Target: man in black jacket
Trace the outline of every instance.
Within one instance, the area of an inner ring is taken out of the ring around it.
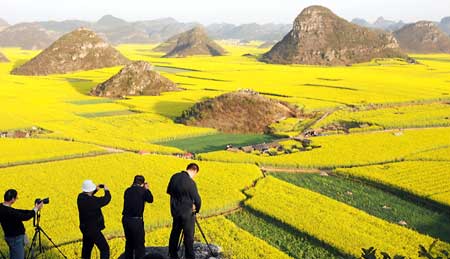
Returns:
[[[78,195],[77,203],[78,207],[80,224],[80,229],[83,235],[82,252],[82,259],[91,259],[91,254],[94,244],[97,246],[100,251],[100,259],[109,259],[110,255],[110,248],[104,236],[101,232],[105,227],[103,214],[102,213],[101,208],[110,203],[111,195],[107,186],[103,185],[96,186],[90,179],[83,182],[82,189],[83,192]],[[95,194],[100,188],[103,188],[105,193],[103,197],[96,197]]]
[[[42,209],[43,203],[35,204],[34,210],[22,210],[11,208],[18,198],[18,194],[16,190],[10,189],[5,192],[4,197],[4,202],[0,206],[0,222],[3,229],[4,234],[7,245],[8,244],[10,252],[10,259],[24,259],[25,255],[25,229],[23,221],[27,221],[33,218],[38,211]]]
[[[124,194],[124,206],[122,214],[123,215],[122,222],[126,239],[125,252],[125,259],[142,259],[145,255],[145,237],[143,215],[145,206],[145,202],[149,203],[153,203],[153,196],[143,175],[137,175],[134,179],[132,186],[127,189]]]
[[[197,174],[199,170],[199,165],[192,163],[187,166],[186,172],[185,170],[172,176],[168,185],[167,192],[170,196],[171,213],[173,218],[172,230],[170,235],[169,248],[169,254],[170,258],[178,258],[178,244],[181,232],[182,230],[184,235],[185,255],[185,259],[195,259],[195,256],[193,248],[195,225],[195,213],[199,213],[201,206],[201,199],[198,192],[196,184],[193,179]]]

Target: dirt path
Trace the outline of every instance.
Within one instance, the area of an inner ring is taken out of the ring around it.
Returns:
[[[95,152],[83,154],[78,154],[67,156],[56,157],[50,158],[31,161],[21,161],[8,164],[0,164],[0,169],[12,167],[14,167],[26,165],[39,164],[53,162],[61,161],[78,159],[81,158],[85,158],[103,156],[113,154],[113,152],[109,152],[105,150],[105,152]]]

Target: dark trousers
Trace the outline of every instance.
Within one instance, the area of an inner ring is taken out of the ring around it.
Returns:
[[[82,250],[82,258],[85,259],[90,259],[91,257],[92,249],[95,244],[100,251],[100,258],[103,259],[109,259],[110,257],[110,249],[108,244],[103,234],[99,231],[98,232],[88,233],[83,233]]]
[[[191,213],[187,213],[187,214],[174,217],[173,219],[172,230],[170,235],[169,246],[169,254],[171,258],[178,258],[177,250],[181,231],[183,231],[184,235],[185,257],[187,259],[195,259],[195,256],[193,247],[195,226],[195,216]]]
[[[24,239],[25,241],[25,235],[18,235],[20,236],[10,237],[5,237],[6,242],[9,247],[10,253],[10,259],[24,259],[25,257],[25,244]]]
[[[125,248],[125,259],[142,259],[145,255],[145,240],[144,223],[142,218],[135,218],[123,217],[122,220],[126,241]]]

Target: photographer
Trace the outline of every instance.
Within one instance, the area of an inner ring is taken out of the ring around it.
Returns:
[[[90,259],[93,246],[96,245],[100,251],[100,259],[109,259],[110,255],[110,248],[104,236],[101,231],[105,228],[104,219],[101,208],[107,205],[111,200],[111,195],[109,189],[104,185],[97,186],[90,180],[85,180],[82,185],[82,190],[83,192],[78,195],[77,203],[78,207],[80,224],[80,229],[83,235],[82,252],[82,259]],[[96,197],[95,194],[100,188],[104,189],[104,197]]]
[[[0,206],[0,222],[2,226],[4,232],[6,243],[8,244],[10,252],[10,259],[24,259],[25,255],[25,229],[23,221],[27,221],[33,218],[36,214],[43,206],[43,202],[37,203],[33,210],[22,210],[11,208],[18,198],[18,194],[16,190],[10,189],[5,192],[4,197],[4,202]]]
[[[151,204],[153,201],[153,196],[143,175],[135,175],[132,186],[127,189],[124,194],[124,206],[122,214],[123,215],[122,222],[126,239],[125,252],[125,259],[142,259],[145,255],[145,236],[143,214],[146,202]]]
[[[187,259],[195,259],[195,256],[193,248],[195,225],[195,214],[199,212],[201,207],[201,199],[198,193],[196,183],[192,180],[197,174],[199,170],[199,165],[192,163],[187,166],[186,172],[185,170],[172,176],[168,185],[167,192],[170,196],[171,213],[173,218],[172,232],[171,230],[169,245],[169,255],[171,259],[178,258],[178,244],[181,231],[184,233],[185,257]]]

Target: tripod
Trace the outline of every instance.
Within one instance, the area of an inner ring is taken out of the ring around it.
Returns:
[[[206,243],[210,253],[212,257],[217,257],[217,254],[213,252],[213,251],[199,223],[197,219],[195,214],[194,213],[195,221],[195,222],[205,242]],[[177,249],[177,251],[179,251],[184,238],[184,232],[182,232],[181,235]]]
[[[211,254],[211,256],[216,257],[217,257],[217,254],[214,253],[210,246],[209,242],[208,242],[204,233],[197,219],[194,214],[196,224],[203,238],[204,239]]]
[[[46,233],[40,226],[40,211],[37,211],[35,216],[33,220],[33,224],[35,229],[35,231],[28,254],[27,259],[31,259],[35,258],[34,254],[36,248],[40,254],[44,252],[44,248],[42,245],[41,235],[42,233],[46,239],[51,243],[54,248],[56,248],[63,258],[67,259],[67,258],[64,254],[59,248]]]

